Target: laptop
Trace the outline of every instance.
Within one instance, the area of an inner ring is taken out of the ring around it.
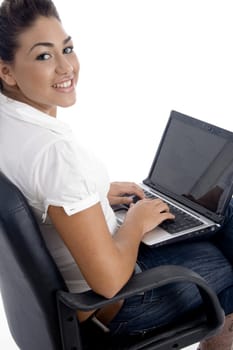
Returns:
[[[147,177],[140,185],[149,198],[160,198],[167,202],[171,210],[175,215],[175,220],[167,220],[144,236],[143,243],[150,245],[160,245],[174,242],[216,231],[223,224],[225,211],[233,194],[233,132],[229,131],[175,111],[171,111],[168,121]],[[116,214],[119,225],[123,222],[127,209],[124,205],[117,208]],[[132,199],[136,201],[137,197]]]

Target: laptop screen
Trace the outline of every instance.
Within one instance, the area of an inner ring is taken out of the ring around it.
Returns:
[[[150,186],[159,191],[179,201],[184,204],[188,205],[203,213],[203,208],[220,216],[223,215],[226,206],[232,195],[233,175],[233,133],[174,111],[172,111],[166,128],[160,144],[148,178],[145,183],[149,182]]]

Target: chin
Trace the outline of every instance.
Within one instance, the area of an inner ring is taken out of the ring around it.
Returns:
[[[76,98],[71,98],[73,99],[67,99],[67,101],[59,101],[58,106],[61,107],[66,108],[72,106],[76,103]]]

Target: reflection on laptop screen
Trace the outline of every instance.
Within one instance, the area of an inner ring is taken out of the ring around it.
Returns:
[[[213,212],[219,213],[223,212],[228,194],[227,188],[231,187],[233,179],[233,140],[229,140],[225,133],[222,129],[208,127],[208,124],[196,120],[190,117],[182,118],[176,118],[175,114],[171,119],[163,138],[153,165],[149,178],[156,188],[175,198],[182,196],[189,199],[194,202],[202,205]]]

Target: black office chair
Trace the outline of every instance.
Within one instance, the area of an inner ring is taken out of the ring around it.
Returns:
[[[23,194],[0,172],[0,280],[1,294],[10,331],[16,343],[21,350],[64,350],[99,349],[103,350],[146,349],[157,349],[161,350],[180,349],[197,342],[216,333],[222,327],[224,320],[224,314],[214,293],[200,276],[190,270],[176,266],[163,266],[135,275],[115,297],[109,300],[90,291],[80,294],[70,294],[61,276],[42,239],[39,228]],[[76,316],[76,310],[91,310],[138,293],[174,282],[183,282],[187,281],[196,285],[203,300],[203,307],[185,319],[179,320],[178,314],[176,324],[168,325],[148,334],[144,337],[119,337],[113,338],[107,335],[99,338],[93,343],[84,344],[80,336],[79,325]]]

